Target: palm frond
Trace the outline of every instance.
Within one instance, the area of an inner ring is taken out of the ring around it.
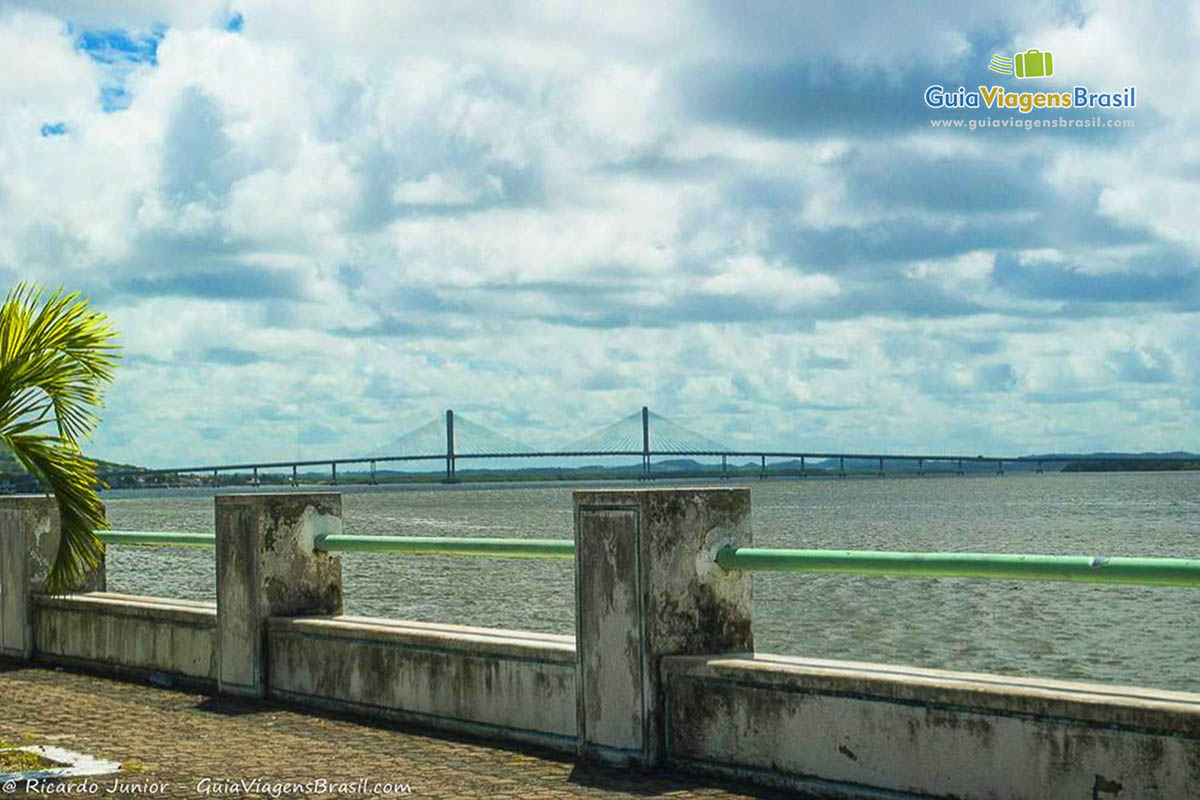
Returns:
[[[7,447],[27,470],[51,490],[58,504],[61,522],[61,535],[57,552],[46,582],[46,590],[52,593],[66,590],[78,584],[99,562],[104,552],[104,544],[95,536],[94,531],[109,528],[102,503],[96,491],[95,463],[86,457],[76,448],[54,437],[25,432],[0,434],[0,443]]]
[[[79,293],[65,294],[60,289],[42,303],[42,292],[22,284],[12,290],[0,311],[0,394],[12,394],[35,388],[49,397],[60,437],[75,443],[89,436],[99,420],[94,410],[102,405],[101,388],[112,379],[117,350],[115,335],[106,316],[90,309]]]
[[[22,282],[11,289],[0,309],[0,444],[7,446],[26,469],[57,497],[62,524],[62,538],[46,587],[53,592],[70,587],[98,563],[104,548],[92,531],[107,527],[97,491],[95,464],[81,453],[78,443],[88,438],[98,423],[104,385],[111,382],[118,351],[113,330],[107,316],[92,309],[78,292],[69,294],[60,289],[44,299],[42,290]],[[57,436],[44,430],[53,423]]]

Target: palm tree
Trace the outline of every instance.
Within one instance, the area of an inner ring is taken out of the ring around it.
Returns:
[[[61,515],[61,540],[46,583],[47,591],[61,591],[70,588],[98,563],[105,549],[93,531],[109,527],[97,491],[96,464],[81,453],[80,442],[88,439],[99,420],[96,411],[102,404],[102,388],[111,381],[118,348],[108,317],[92,309],[79,293],[66,294],[60,289],[45,299],[41,289],[21,282],[9,292],[0,310],[0,445],[6,446],[26,470],[55,496]]]

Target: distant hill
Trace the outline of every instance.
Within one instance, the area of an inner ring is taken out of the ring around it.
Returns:
[[[19,476],[27,473],[11,452],[6,447],[0,446],[0,477]]]
[[[8,448],[0,445],[0,492],[7,491],[14,492],[28,491],[38,489],[38,485]],[[97,460],[99,471],[122,469],[139,469],[135,466]]]
[[[1032,456],[1032,458],[1044,458],[1049,457],[1071,459],[1064,464],[1061,471],[1068,472],[1166,471],[1185,471],[1200,470],[1200,454],[1184,451],[1157,452],[1147,451],[1138,453],[1110,452],[1072,453]]]
[[[1024,457],[1033,459],[1042,458],[1050,458],[1088,460],[1121,459],[1193,460],[1200,460],[1200,454],[1188,451],[1177,451],[1168,452],[1146,451],[1140,453],[1100,451],[1088,453],[1075,453],[1065,452],[1028,455]]]
[[[1129,471],[1189,471],[1200,470],[1200,457],[1191,459],[1181,458],[1160,459],[1148,457],[1134,460],[1110,460],[1069,462],[1063,468],[1063,472],[1106,472]]]

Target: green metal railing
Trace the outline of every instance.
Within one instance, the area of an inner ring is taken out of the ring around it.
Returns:
[[[488,557],[550,558],[574,558],[574,540],[493,538],[391,536],[352,535],[318,535],[313,543],[317,549],[346,552],[377,552]]]
[[[388,536],[330,534],[316,536],[313,547],[321,550],[343,552],[368,552],[493,557],[539,558],[574,558],[574,544],[572,540],[458,537]],[[95,533],[106,544],[132,545],[212,547],[215,543],[215,535],[198,533],[123,531],[101,530]]]
[[[99,530],[94,532],[100,540],[107,544],[134,545],[212,547],[215,543],[215,535],[209,534],[170,532],[123,531]]]
[[[975,553],[915,553],[899,552],[773,549],[726,546],[718,552],[716,560],[721,567],[732,570],[773,571],[912,578],[972,578],[1029,581],[1058,581],[1200,588],[1200,560],[1161,558],[1064,556]],[[573,540],[450,537],[386,536],[331,534],[317,536],[313,546],[326,551],[421,554],[456,556],[536,558],[573,558],[575,549]],[[216,537],[211,534],[127,531],[96,531],[100,539],[108,544],[213,546]]]
[[[1168,558],[1102,557],[966,553],[918,553],[869,551],[797,550],[725,547],[718,552],[717,563],[725,569],[737,570],[827,573],[914,578],[975,578],[1032,581],[1055,581],[1191,587],[1200,589],[1200,561]]]

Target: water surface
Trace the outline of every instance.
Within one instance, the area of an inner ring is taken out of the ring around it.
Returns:
[[[754,578],[756,643],[763,652],[1173,688],[1200,692],[1200,590],[948,579],[925,580],[759,573]],[[761,546],[810,548],[1200,557],[1200,473],[1176,472],[752,481],[754,543]],[[573,562],[343,553],[347,613],[573,634]],[[343,487],[346,532],[370,534],[570,538],[572,534],[571,486],[557,483],[472,486]],[[110,547],[109,588],[114,591],[205,600],[214,598],[214,567],[211,549]],[[212,493],[190,489],[108,493],[109,515],[116,529],[213,531]]]

